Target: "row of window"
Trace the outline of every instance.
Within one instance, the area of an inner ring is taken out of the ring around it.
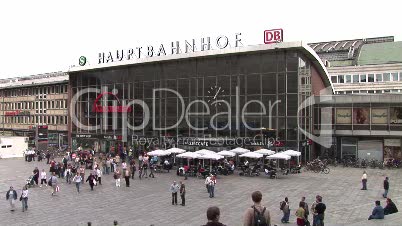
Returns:
[[[346,91],[337,91],[334,93],[339,94],[351,94],[368,93],[402,93],[402,90],[400,89],[393,89],[391,90],[362,90]]]
[[[68,92],[68,88],[67,84],[63,85],[54,85],[37,87],[21,88],[17,89],[3,90],[0,93],[1,96],[6,97],[13,97],[28,96],[44,94],[57,94],[66,93]]]
[[[38,124],[57,125],[67,125],[68,121],[68,117],[66,116],[11,116],[5,116],[4,118],[3,116],[4,122],[4,123],[11,124]]]
[[[0,110],[29,110],[36,109],[38,114],[38,110],[49,109],[67,109],[67,100],[52,100],[48,101],[44,101],[26,102],[20,102],[4,103],[0,104]]]
[[[331,78],[332,83],[360,83],[385,82],[389,82],[402,81],[402,72],[394,72],[390,73],[381,73],[363,74],[343,75],[332,75]]]

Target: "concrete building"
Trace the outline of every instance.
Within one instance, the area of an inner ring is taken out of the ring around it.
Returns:
[[[18,136],[29,137],[29,146],[37,146],[38,142],[42,143],[41,147],[50,146],[58,146],[67,143],[68,104],[67,100],[68,82],[68,74],[61,72],[50,73],[21,77],[0,80],[0,133],[4,136]]]
[[[309,44],[317,53],[326,65],[329,74],[334,88],[335,94],[381,93],[402,93],[402,41],[394,42],[394,37],[384,37],[363,39],[334,41],[318,43],[313,43]]]

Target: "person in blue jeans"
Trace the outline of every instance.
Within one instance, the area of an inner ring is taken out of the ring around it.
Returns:
[[[375,219],[384,219],[384,210],[380,203],[381,202],[377,200],[376,202],[375,200],[375,205],[376,205],[372,212],[373,213],[369,216],[368,220]]]
[[[285,199],[281,204],[281,209],[283,213],[283,216],[281,220],[282,223],[289,223],[290,211],[289,203],[288,198],[289,197],[285,197]]]
[[[324,226],[324,214],[326,209],[326,205],[322,202],[322,198],[321,196],[317,196],[316,200],[316,204],[314,208],[315,215],[314,216],[314,221],[313,225],[320,226]]]

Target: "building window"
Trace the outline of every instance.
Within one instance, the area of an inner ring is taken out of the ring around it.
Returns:
[[[353,83],[359,83],[359,75],[353,75]]]
[[[366,81],[366,76],[367,75],[364,74],[360,75],[360,81],[361,83],[365,83]]]
[[[375,78],[374,74],[368,74],[368,82],[374,82],[375,79],[374,76]]]
[[[392,81],[398,81],[398,73],[391,73],[392,79]]]
[[[337,76],[331,76],[331,79],[332,83],[337,83]]]
[[[344,75],[338,75],[338,83],[344,83]]]
[[[399,81],[402,81],[402,72],[400,72]]]
[[[383,81],[385,82],[389,82],[390,80],[390,73],[383,73]]]
[[[352,82],[351,79],[351,75],[345,75],[345,83],[351,83]]]
[[[376,82],[382,82],[383,81],[382,78],[382,74],[376,74]]]

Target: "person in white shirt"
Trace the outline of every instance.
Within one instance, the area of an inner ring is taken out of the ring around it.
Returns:
[[[48,187],[47,180],[47,175],[44,169],[43,168],[41,174],[40,172],[41,184],[40,186],[41,188],[44,182],[46,187],[47,185]]]
[[[79,193],[80,191],[79,190],[82,179],[83,180],[80,174],[77,172],[75,176],[72,178],[74,179],[72,179],[76,186],[77,192]]]
[[[103,171],[98,168],[96,170],[97,179],[100,186],[101,184],[102,186],[101,182],[102,172]]]
[[[367,175],[366,171],[364,171],[362,177],[362,189],[360,190],[367,190]]]
[[[214,188],[216,184],[216,178],[213,174],[210,178],[209,183],[209,192],[210,198],[213,198],[214,196]]]
[[[22,204],[22,212],[23,212],[28,209],[28,190],[27,185],[25,185],[22,190],[21,198]]]
[[[208,193],[210,193],[210,189],[209,185],[211,180],[211,175],[210,175],[206,177],[205,183],[207,190]]]

